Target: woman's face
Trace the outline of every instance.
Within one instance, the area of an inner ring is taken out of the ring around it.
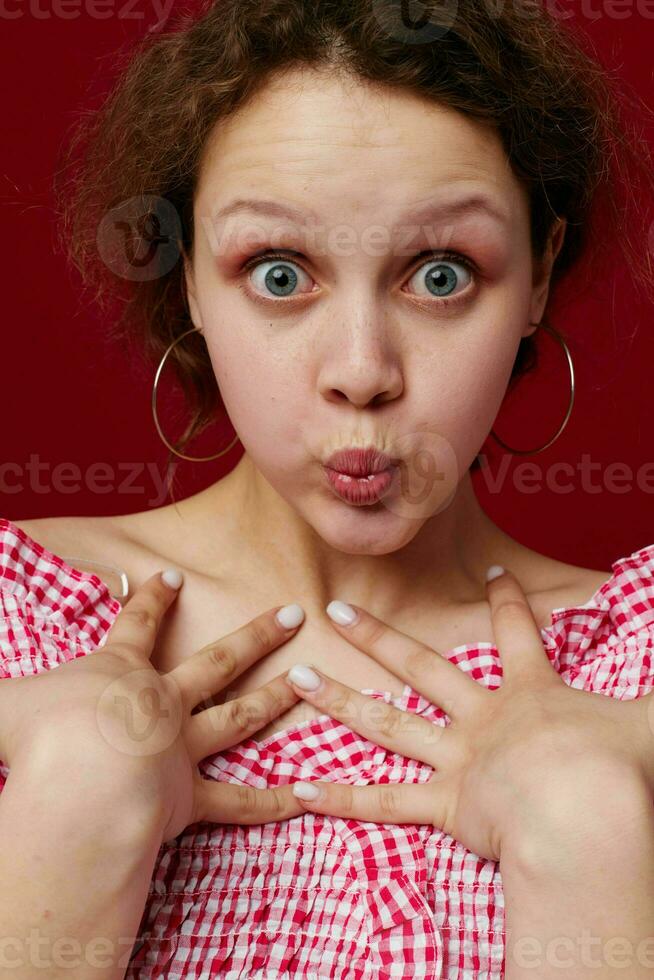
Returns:
[[[510,169],[499,138],[490,128],[417,96],[333,74],[298,71],[270,82],[264,91],[229,120],[215,127],[202,159],[196,196],[193,264],[186,267],[189,302],[194,324],[203,330],[224,403],[248,455],[265,479],[324,540],[347,552],[386,553],[404,545],[450,501],[493,424],[507,386],[520,338],[533,332],[545,306],[550,267],[537,269],[532,262],[527,196]],[[344,501],[330,486],[323,464],[336,450],[372,446],[399,461],[390,487],[377,503],[362,505]]]

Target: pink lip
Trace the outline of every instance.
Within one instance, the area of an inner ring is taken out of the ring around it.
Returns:
[[[394,461],[388,455],[373,447],[364,449],[350,448],[333,453],[324,463],[327,468],[354,477],[363,477],[373,474],[381,473],[391,467]]]
[[[337,470],[333,470],[328,466],[323,466],[329,485],[336,495],[349,504],[353,504],[360,507],[378,503],[389,491],[396,469],[394,465],[379,473],[371,474],[367,477],[350,476],[346,473],[341,473]]]
[[[391,458],[385,453],[373,447],[362,449],[352,447],[333,453],[323,465],[328,484],[338,497],[348,503],[360,506],[377,503],[389,492],[399,461]]]

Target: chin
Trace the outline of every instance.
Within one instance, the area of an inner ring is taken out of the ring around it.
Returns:
[[[313,520],[308,514],[305,517],[322,540],[331,547],[345,554],[356,555],[384,555],[393,553],[410,543],[423,525],[424,521],[407,521],[382,508],[356,507],[349,508],[336,502],[336,508],[330,507],[328,512],[324,510]],[[338,515],[339,506],[350,512]]]

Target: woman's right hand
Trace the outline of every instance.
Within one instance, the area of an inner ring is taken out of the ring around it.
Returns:
[[[160,822],[162,843],[173,838],[195,821],[251,824],[288,818],[305,812],[287,785],[264,790],[202,778],[197,766],[202,759],[242,741],[300,700],[282,674],[246,696],[193,712],[256,661],[294,636],[300,625],[286,630],[274,617],[280,606],[261,614],[233,632],[197,651],[168,673],[159,674],[150,661],[159,628],[177,592],[156,573],[143,584],[120,611],[102,648],[39,674],[0,681],[0,758],[11,768],[41,760],[60,783],[63,793],[83,793],[103,810],[115,799],[122,812],[127,797],[131,808]]]

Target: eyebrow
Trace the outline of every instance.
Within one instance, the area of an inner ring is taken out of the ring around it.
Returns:
[[[509,223],[510,217],[507,211],[484,193],[479,192],[451,201],[432,201],[418,205],[405,212],[403,222],[420,222],[435,216],[450,217],[479,214],[489,216],[504,225]],[[213,216],[214,221],[229,216],[242,213],[256,213],[264,216],[289,218],[300,225],[305,224],[308,216],[317,222],[320,216],[311,208],[302,209],[289,204],[263,199],[239,198],[219,209]]]

